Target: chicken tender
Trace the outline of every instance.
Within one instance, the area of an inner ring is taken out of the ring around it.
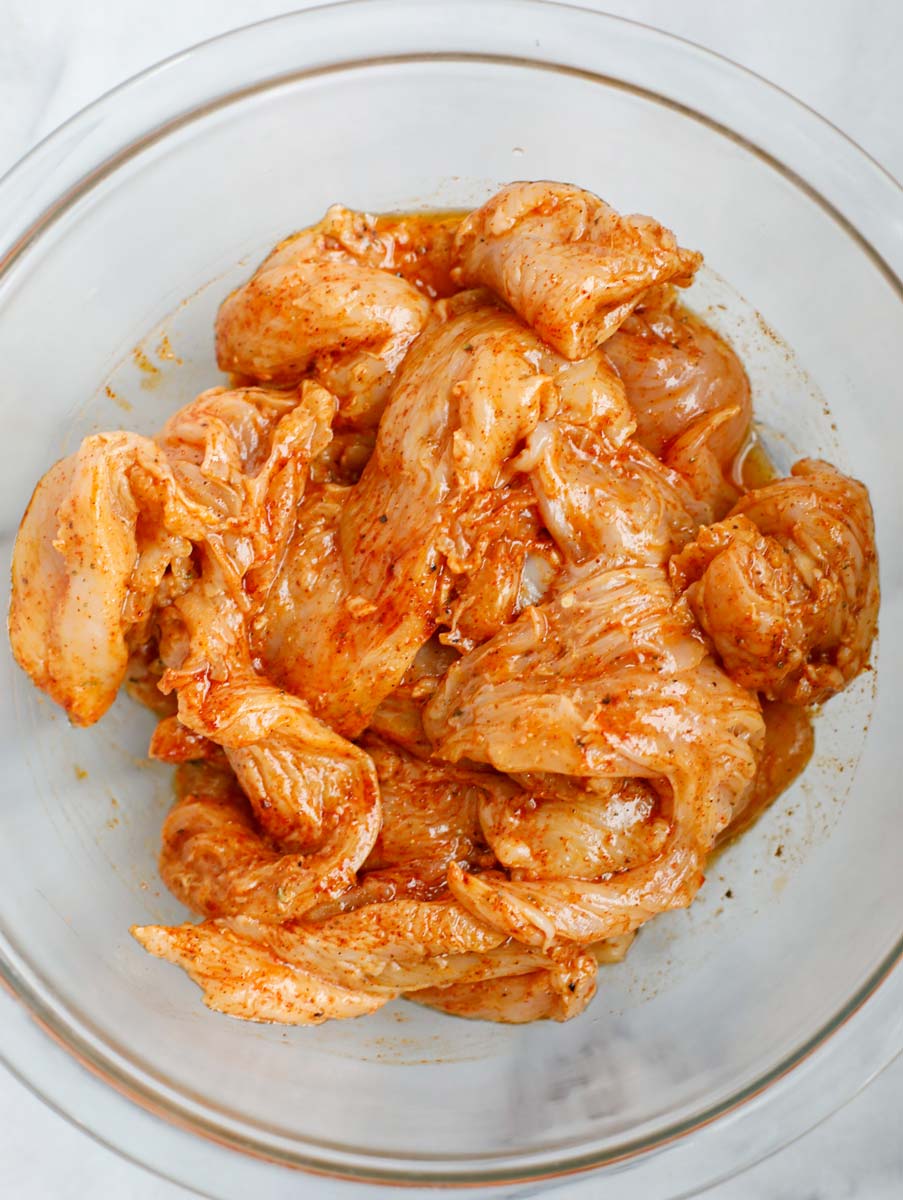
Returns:
[[[706,529],[671,562],[671,576],[713,644],[731,678],[773,699],[804,705],[823,702],[853,679],[866,666],[877,627],[879,592],[873,518],[866,488],[826,463],[804,459],[795,465],[790,476],[745,494],[724,521]]]
[[[568,359],[584,358],[613,333],[653,285],[669,282],[688,285],[701,261],[701,254],[679,248],[673,234],[648,216],[622,216],[592,193],[570,185],[546,182],[509,184],[462,222],[456,237],[458,264],[452,276],[465,286],[481,284],[492,288],[548,344]]]

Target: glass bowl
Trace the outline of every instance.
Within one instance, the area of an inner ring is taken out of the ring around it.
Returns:
[[[5,998],[0,1044],[9,1065],[62,1111],[125,1152],[181,1181],[228,1198],[265,1185],[267,1196],[298,1195],[297,1167],[357,1180],[481,1185],[492,1190],[595,1166],[612,1196],[673,1197],[737,1170],[798,1134],[852,1095],[903,1046],[903,979],[898,969],[903,885],[897,848],[902,822],[895,771],[902,675],[899,347],[903,342],[903,196],[895,183],[844,137],[788,96],[711,53],[644,27],[582,10],[519,0],[460,0],[452,5],[372,0],[287,15],[205,44],[154,68],[92,106],[45,141],[0,186],[0,364],[8,433],[1,446],[0,496],[6,552],[36,478],[89,430],[122,426],[149,432],[197,391],[218,381],[210,329],[218,302],[280,236],[318,217],[333,200],[372,210],[472,206],[509,178],[569,179],[598,192],[622,210],[653,213],[706,253],[707,267],[688,299],[733,340],[748,364],[766,444],[784,467],[800,454],[822,454],[868,482],[877,513],[884,596],[879,667],[827,707],[818,724],[818,754],[804,780],[716,862],[693,909],[654,921],[623,965],[605,968],[590,1012],[570,1024],[510,1028],[467,1022],[399,1003],[367,1019],[299,1031],[245,1024],[208,1013],[183,974],[146,956],[127,934],[129,924],[181,918],[155,874],[159,829],[169,798],[169,770],[143,759],[153,719],[124,698],[95,729],[75,731],[3,654],[0,964],[9,987],[55,1044]],[[310,1190],[322,1197],[343,1186],[319,1179]]]

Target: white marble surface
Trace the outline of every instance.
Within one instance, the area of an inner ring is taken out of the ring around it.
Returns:
[[[596,6],[666,29],[711,47],[782,85],[833,121],[899,177],[903,179],[903,69],[903,2],[897,0],[764,0],[745,5],[718,0],[601,0]],[[46,133],[104,91],[153,62],[199,40],[299,5],[268,0],[118,0],[116,5],[97,0],[0,0],[0,173]],[[837,1115],[792,1146],[733,1181],[706,1193],[714,1200],[895,1200],[903,1194],[903,1059]],[[132,1200],[180,1200],[190,1193],[154,1177],[98,1145],[50,1111],[0,1067],[0,1196],[15,1200],[76,1200],[124,1196]],[[552,1200],[590,1200],[600,1194],[591,1179],[547,1193]],[[317,1195],[314,1184],[299,1187],[299,1195]]]

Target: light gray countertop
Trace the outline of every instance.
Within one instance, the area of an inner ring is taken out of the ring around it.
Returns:
[[[722,0],[599,0],[594,6],[662,28],[705,45],[754,70],[792,92],[839,126],[891,171],[903,179],[903,2],[897,0],[762,0],[742,5]],[[270,0],[120,0],[115,5],[95,0],[0,0],[0,173],[63,120],[115,84],[161,58],[225,30],[302,5]],[[903,1195],[903,1060],[899,1060],[864,1092],[812,1133],[745,1174],[705,1194],[715,1200],[896,1200]],[[124,1196],[132,1200],[175,1200],[190,1196],[185,1190],[155,1178],[92,1141],[49,1110],[0,1067],[0,1196],[16,1200],[76,1200]],[[549,1192],[550,1199],[587,1200],[600,1194],[590,1178]],[[299,1179],[299,1195],[317,1195],[313,1181],[309,1190]]]

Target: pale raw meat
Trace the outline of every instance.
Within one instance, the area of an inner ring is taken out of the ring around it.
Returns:
[[[401,997],[459,1016],[514,1023],[579,1015],[647,920],[694,900],[712,850],[744,830],[804,768],[814,747],[809,705],[823,702],[868,666],[880,602],[873,521],[866,488],[825,463],[802,460],[788,477],[750,491],[741,468],[750,443],[752,400],[744,367],[725,341],[674,298],[702,261],[651,218],[623,215],[571,184],[512,183],[473,213],[370,215],[334,206],[319,223],[285,240],[219,309],[216,354],[236,386],[212,388],[171,416],[155,439],[126,432],[93,434],[40,481],[16,539],[9,629],[15,659],[76,724],[91,725],[111,705],[121,684],[159,717],[148,753],[175,766],[175,803],[163,822],[160,876],[197,922],[133,927],[138,943],[191,976],[209,1008],[244,1019],[307,1025],[368,1014]]]

